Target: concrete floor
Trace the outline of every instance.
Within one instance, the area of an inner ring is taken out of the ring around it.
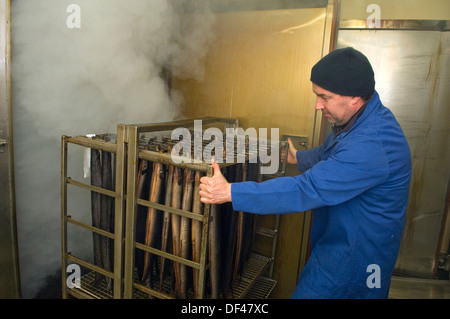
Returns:
[[[389,297],[391,299],[450,299],[450,280],[438,280],[428,279],[412,278],[393,276],[391,282]]]
[[[437,280],[392,276],[389,298],[392,299],[450,299],[450,280]],[[36,299],[61,299],[61,278],[59,274],[55,274],[54,276],[49,276],[45,287],[37,294]]]

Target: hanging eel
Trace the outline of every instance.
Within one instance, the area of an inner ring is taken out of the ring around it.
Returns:
[[[114,198],[101,194],[101,212],[100,221],[101,229],[113,233],[114,219]],[[106,151],[102,151],[102,161],[102,189],[113,190],[113,181],[112,158],[112,154]],[[109,271],[113,271],[113,240],[107,237],[101,236],[101,256],[103,268]],[[106,288],[108,291],[112,291],[112,278],[108,277],[105,277],[106,283]]]
[[[192,229],[191,233],[192,241],[192,261],[199,263],[200,259],[202,236],[202,221],[192,220]],[[200,200],[200,193],[199,195],[200,187],[200,179],[202,175],[200,171],[195,171],[193,196],[192,213],[203,214],[203,206]],[[193,269],[193,280],[194,294],[194,298],[201,298],[199,291],[198,283],[199,279],[199,269]]]
[[[191,220],[187,217],[181,217],[180,222],[180,234],[179,257],[186,259],[188,259],[190,250],[190,238]],[[185,169],[184,172],[183,198],[182,201],[182,210],[187,211],[191,211],[192,206],[193,188],[193,179],[194,175],[193,171],[189,169]],[[187,268],[185,264],[180,264],[180,283],[179,298],[183,299],[187,299],[187,282],[188,284]]]
[[[179,209],[181,207],[182,191],[182,173],[180,167],[174,167],[173,181],[172,186],[172,194],[171,207]],[[179,255],[180,227],[180,216],[173,214],[171,217],[172,243],[173,249],[173,254],[177,256]],[[178,296],[180,288],[179,289],[180,281],[180,264],[175,262],[174,265],[174,281],[175,285],[174,290],[174,295]]]
[[[101,155],[100,151],[96,149],[91,149],[90,170],[91,168],[91,186],[101,187],[102,185]],[[100,220],[101,222],[101,194],[93,191],[91,193],[91,204],[92,222],[92,226],[100,229],[101,227]],[[93,242],[94,264],[102,268],[101,241],[102,236],[94,232],[93,235]],[[96,272],[94,284],[98,287],[101,283],[103,276]]]
[[[155,247],[156,244],[158,231],[160,230],[159,219],[159,212],[156,208],[149,207],[147,213],[146,228],[145,245],[152,247]],[[158,162],[153,162],[153,171],[151,184],[149,197],[149,201],[155,203],[159,203],[162,186],[163,182],[164,174],[164,169],[163,164]],[[144,266],[142,278],[142,282],[146,280],[148,275],[152,273],[152,268],[154,260],[154,255],[147,252],[144,253]],[[152,281],[150,275],[150,284]]]
[[[170,227],[171,215],[169,212],[164,212],[163,221],[161,241],[161,250],[167,253],[168,240]],[[167,170],[167,174],[165,188],[166,188],[165,193],[165,198],[164,203],[167,207],[171,205],[172,197],[174,169],[174,166],[170,165]],[[163,279],[164,281],[165,262],[165,258],[161,256],[160,259],[160,289],[162,289]]]

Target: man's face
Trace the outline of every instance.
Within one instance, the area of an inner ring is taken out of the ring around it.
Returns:
[[[313,92],[317,95],[316,104],[315,106],[316,110],[321,110],[323,114],[327,119],[329,123],[339,126],[346,124],[359,109],[362,104],[360,103],[361,98],[359,97],[341,96],[343,95],[336,94],[324,89],[313,83]]]

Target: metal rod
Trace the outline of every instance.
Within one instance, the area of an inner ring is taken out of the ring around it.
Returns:
[[[77,145],[95,149],[102,150],[113,153],[116,153],[117,149],[117,148],[116,144],[97,139],[94,139],[83,136],[78,136],[76,137],[66,137],[68,143],[75,144]]]
[[[75,291],[72,289],[69,290],[69,293],[73,296],[79,299],[102,299],[96,295],[88,290],[81,287]]]
[[[278,231],[280,223],[280,215],[276,215],[275,220],[275,227],[273,231],[273,232],[275,235],[273,237],[271,255],[272,259],[276,259],[275,258],[277,243],[278,236]],[[270,266],[269,273],[269,277],[271,278],[273,277],[274,265],[276,263],[272,262]]]
[[[205,118],[193,119],[187,119],[178,121],[163,123],[156,123],[144,124],[130,125],[137,129],[138,133],[142,133],[159,131],[172,130],[181,127],[186,127],[193,126],[195,120],[202,120],[202,125],[206,125],[214,123],[223,123],[231,125],[237,124],[237,119],[233,118],[225,118],[203,117]]]
[[[425,31],[425,30],[446,32],[450,30],[450,20],[419,20],[385,19],[380,20],[379,25],[374,27],[368,25],[367,20],[363,19],[344,19],[339,21],[339,30],[412,30]]]
[[[185,158],[180,156],[174,156],[170,154],[166,154],[150,150],[141,150],[138,155],[138,159],[143,159],[148,161],[162,163],[166,165],[171,165],[176,166],[181,168],[185,168],[197,171],[207,172],[209,163],[204,162],[200,163],[191,162]],[[235,165],[235,163],[219,163],[220,167],[225,167]],[[176,162],[173,160],[175,159],[179,160]]]
[[[127,146],[127,183],[125,225],[125,250],[124,273],[124,298],[131,299],[133,295],[134,267],[134,252],[136,233],[137,203],[136,198],[137,196],[136,189],[138,166],[138,132],[136,127],[128,126],[125,133],[126,138],[124,141]]]
[[[173,296],[160,292],[144,286],[140,284],[135,283],[134,286],[137,289],[145,293],[153,296],[159,299],[175,299]]]
[[[70,252],[65,254],[65,257],[84,267],[88,268],[101,274],[111,278],[114,278],[114,273],[106,270],[103,268],[93,264],[73,255]]]
[[[99,297],[87,290],[82,288],[77,288],[76,290],[72,289],[68,289],[68,294],[78,299],[102,299]]]
[[[153,151],[149,150],[143,150],[139,152],[138,157],[148,161],[162,163],[166,165],[173,165],[182,168],[186,168],[194,170],[198,170],[206,173],[207,167],[207,163],[199,163],[183,162],[183,160],[186,161],[186,158],[179,156],[174,156],[170,154],[166,154]],[[178,163],[174,162],[174,159],[179,159]]]
[[[105,195],[116,198],[117,195],[115,191],[113,191],[94,186],[77,181],[69,177],[66,177],[66,183],[72,185],[82,188]]]
[[[115,197],[115,207],[114,211],[115,215],[114,220],[114,286],[114,298],[123,299],[123,271],[124,249],[124,245],[123,241],[124,237],[124,229],[125,199],[125,184],[124,186],[126,171],[126,160],[125,137],[126,132],[124,126],[120,125],[117,128],[116,148],[117,146],[116,158],[115,187],[116,196]]]
[[[61,195],[61,251],[62,265],[61,269],[62,273],[62,299],[67,299],[68,298],[66,282],[66,274],[67,262],[66,258],[67,244],[67,228],[66,224],[67,212],[67,186],[66,182],[67,178],[67,137],[63,136],[61,144]]]
[[[164,211],[184,217],[203,222],[205,217],[203,215],[170,207],[165,205],[147,201],[142,199],[137,199],[137,204],[140,205],[157,209],[158,210]]]
[[[66,217],[66,222],[83,228],[92,232],[94,232],[102,236],[104,236],[113,239],[115,238],[114,234],[92,226],[76,220],[74,219],[69,216]]]
[[[207,249],[208,237],[209,233],[208,228],[209,230],[209,218],[211,207],[211,205],[207,204],[209,205],[204,205],[204,213],[203,217],[204,219],[202,227],[202,239],[200,253],[200,265],[198,283],[199,298],[204,298],[205,290],[206,263]],[[213,170],[212,165],[208,165],[208,168],[206,173],[208,177],[213,176]]]
[[[188,266],[193,268],[200,269],[200,263],[197,263],[193,261],[168,253],[152,247],[136,242],[135,247],[150,253],[158,255],[174,261]]]

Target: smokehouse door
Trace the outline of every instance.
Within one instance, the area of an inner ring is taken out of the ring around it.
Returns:
[[[0,0],[0,106],[0,210],[0,299],[20,298],[20,288],[18,256],[14,188],[14,174],[12,134],[11,82],[10,57],[10,1],[6,0]]]

